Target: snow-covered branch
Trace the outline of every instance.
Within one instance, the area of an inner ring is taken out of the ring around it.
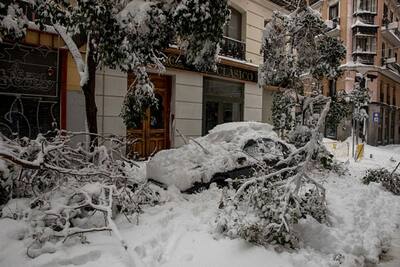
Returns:
[[[325,97],[316,97],[307,103],[312,111],[315,104],[321,104],[321,100],[325,102],[318,119],[313,126],[309,141],[303,146],[297,149],[273,166],[262,168],[264,171],[252,178],[245,180],[238,189],[231,197],[225,196],[221,205],[223,207],[217,219],[219,228],[223,233],[233,238],[240,237],[260,245],[273,245],[278,244],[286,247],[297,248],[299,241],[293,229],[293,225],[298,223],[300,219],[308,215],[313,217],[320,222],[326,221],[325,190],[323,186],[310,177],[309,171],[317,159],[316,155],[322,150],[320,131],[324,123],[330,106],[331,100]]]
[[[72,56],[75,62],[80,78],[80,86],[82,87],[87,83],[89,78],[87,65],[84,61],[81,53],[79,49],[74,41],[71,36],[66,30],[64,27],[58,24],[53,24],[54,28],[57,32],[60,35]],[[88,55],[88,51],[89,47],[87,43],[86,51],[86,55]],[[90,34],[88,34],[88,43],[90,40]]]
[[[142,205],[152,205],[160,200],[153,188],[149,187],[146,181],[134,176],[136,165],[122,156],[118,156],[118,152],[127,144],[124,139],[114,136],[101,138],[108,140],[107,146],[96,147],[93,151],[86,151],[82,145],[72,146],[73,137],[86,133],[72,133],[64,131],[59,131],[46,137],[40,135],[34,140],[24,138],[12,140],[0,135],[0,160],[6,160],[14,171],[10,196],[28,197],[32,198],[29,214],[27,221],[35,221],[32,225],[32,244],[27,249],[28,257],[34,257],[47,252],[55,239],[61,245],[65,240],[75,236],[81,236],[86,233],[102,231],[112,231],[120,241],[122,246],[127,252],[132,263],[136,266],[143,266],[134,251],[130,249],[127,242],[123,239],[113,220],[115,215],[119,213],[123,214],[127,217],[140,214]],[[99,226],[98,222],[93,224],[88,223],[97,211],[104,214],[105,222],[103,226]]]

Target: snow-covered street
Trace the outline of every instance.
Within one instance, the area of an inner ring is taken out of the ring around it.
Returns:
[[[400,267],[400,58],[400,0],[61,0],[0,0],[0,267],[387,267]]]
[[[215,220],[221,196],[221,189],[214,187],[194,195],[182,194],[171,188],[164,195],[165,204],[147,208],[139,218],[139,225],[128,223],[124,216],[120,216],[117,221],[122,234],[141,259],[145,266],[182,266],[189,267],[194,266],[239,267],[243,266],[300,267],[319,267],[342,266],[346,267],[367,266],[394,267],[400,266],[400,204],[399,197],[392,194],[376,184],[364,185],[359,181],[366,168],[381,167],[395,168],[396,160],[400,160],[400,146],[377,148],[367,146],[366,151],[367,158],[357,163],[349,163],[350,174],[340,177],[335,174],[327,177],[315,177],[327,188],[327,197],[329,225],[320,224],[311,218],[301,221],[297,229],[304,243],[300,250],[279,253],[272,249],[252,245],[242,240],[231,240],[218,234],[216,230]],[[34,259],[29,259],[25,253],[25,240],[20,240],[24,233],[24,223],[3,218],[0,222],[0,266],[24,266],[47,267],[70,266],[113,266],[117,267],[131,266],[128,256],[121,248],[114,237],[107,233],[88,233],[89,244],[72,245],[67,242],[63,244],[63,248],[52,254],[44,254]],[[382,246],[388,248],[386,255],[380,255]],[[373,159],[369,159],[369,154],[373,154]],[[378,264],[380,256],[383,261]]]

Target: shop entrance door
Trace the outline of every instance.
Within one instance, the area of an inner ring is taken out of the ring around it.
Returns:
[[[138,140],[129,148],[128,155],[136,155],[142,158],[147,158],[152,155],[161,150],[170,148],[170,139],[169,135],[170,129],[170,112],[171,90],[171,76],[152,75],[150,76],[155,88],[155,94],[158,101],[158,106],[150,108],[146,111],[146,115],[136,129],[128,129],[128,139],[133,140]],[[134,82],[132,78],[128,78],[128,83]]]

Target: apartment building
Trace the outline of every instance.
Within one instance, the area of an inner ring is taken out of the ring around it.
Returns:
[[[351,91],[354,85],[356,73],[360,73],[367,78],[367,85],[371,95],[371,103],[368,108],[369,118],[364,127],[367,143],[373,145],[382,145],[400,143],[400,60],[398,56],[400,45],[400,34],[399,27],[400,11],[399,7],[400,1],[394,0],[324,0],[322,1],[313,1],[312,6],[320,12],[330,28],[329,34],[341,39],[347,48],[347,54],[343,65],[344,75],[336,81],[330,81],[326,89],[326,94],[333,94],[339,90]],[[336,129],[329,129],[327,136],[343,139],[350,135],[351,126],[348,121]]]

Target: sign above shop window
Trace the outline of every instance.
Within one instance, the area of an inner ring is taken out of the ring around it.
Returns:
[[[217,64],[217,69],[214,71],[203,72],[205,73],[222,77],[252,82],[258,82],[258,75],[257,71],[254,71],[237,67],[224,64]],[[172,53],[167,55],[167,58],[164,66],[168,67],[180,69],[184,70],[195,71],[193,67],[188,66],[184,61],[184,56]]]
[[[20,44],[0,43],[0,93],[38,96],[57,97],[58,93],[58,54],[56,50],[40,47],[32,47]]]

